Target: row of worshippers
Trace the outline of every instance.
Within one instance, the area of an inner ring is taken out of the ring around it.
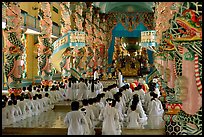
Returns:
[[[67,113],[66,117],[65,117],[64,121],[68,126],[68,130],[67,135],[95,135],[94,127],[102,127],[102,135],[120,135],[122,131],[121,129],[124,128],[144,129],[148,124],[149,128],[162,128],[164,123],[162,118],[164,110],[163,109],[162,104],[158,97],[161,96],[157,92],[156,83],[150,82],[149,92],[145,93],[142,88],[143,87],[139,84],[133,92],[128,84],[118,89],[116,84],[111,85],[103,89],[103,92],[99,93],[95,98],[91,98],[82,100],[82,104],[83,104],[82,108],[79,108],[79,101],[73,101],[71,105],[72,111]]]
[[[31,85],[27,87],[23,87],[22,90],[21,94],[15,96],[13,92],[10,96],[3,95],[2,98],[2,111],[3,127],[7,125],[10,125],[14,123],[32,116],[33,115],[38,115],[42,112],[47,111],[54,108],[54,104],[61,101],[68,100],[80,100],[80,95],[84,96],[82,92],[82,94],[80,94],[80,89],[85,89],[85,85],[83,88],[84,80],[85,79],[80,79],[80,80],[79,84],[77,81],[71,80],[70,81],[74,83],[75,86],[72,86],[73,90],[72,91],[66,83],[60,82],[54,82],[52,86],[51,87],[42,85]],[[94,91],[98,91],[98,92],[103,88],[101,82],[97,82],[95,79],[94,84]],[[71,97],[74,93],[74,98]],[[73,93],[69,93],[73,91]],[[92,83],[92,80],[91,82],[88,83]],[[97,88],[100,87],[102,88]]]
[[[66,99],[64,95],[65,93],[63,83],[54,83],[50,89],[49,86],[39,85],[30,86],[22,88],[22,92],[18,95],[14,95],[14,93],[8,96],[4,95],[2,95],[2,124],[2,128],[8,125],[14,124],[14,123],[25,119],[36,115],[40,115],[43,111],[44,112],[54,109],[54,104],[60,101],[62,101]]]
[[[80,78],[79,81],[75,79],[71,79],[70,77],[69,82],[67,81],[65,81],[65,93],[66,99],[73,101],[75,100],[80,101],[84,99],[93,98],[91,97],[96,97],[97,95],[98,94],[102,92],[103,90],[103,85],[99,79],[94,79],[96,80],[92,79],[88,80],[83,78]]]

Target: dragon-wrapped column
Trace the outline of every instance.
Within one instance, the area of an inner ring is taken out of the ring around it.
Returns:
[[[38,40],[39,38],[38,54],[39,58],[38,63],[39,61],[39,75],[41,76],[42,80],[42,84],[45,85],[51,85],[52,81],[52,73],[51,68],[50,57],[53,51],[51,35],[52,33],[52,24],[50,7],[50,3],[48,2],[41,2],[41,8],[39,9],[40,23],[41,31],[41,35],[39,35]]]
[[[22,89],[21,81],[22,79],[22,65],[23,65],[22,61],[22,57],[24,49],[24,46],[21,41],[21,16],[20,17],[21,13],[20,7],[18,2],[6,2],[2,3],[6,6],[6,16],[7,24],[5,30],[3,31],[4,35],[4,40],[6,45],[3,50],[3,53],[4,51],[6,57],[6,61],[4,65],[4,69],[7,81],[8,91],[10,94],[13,93],[16,95],[21,93]]]

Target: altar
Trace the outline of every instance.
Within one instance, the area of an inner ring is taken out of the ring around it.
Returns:
[[[125,56],[127,57],[119,58],[119,60],[117,64],[117,68],[120,69],[124,77],[125,76],[136,76],[140,75],[140,63],[138,59],[134,57],[129,56]]]

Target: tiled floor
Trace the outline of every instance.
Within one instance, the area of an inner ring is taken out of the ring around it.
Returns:
[[[8,127],[19,127],[36,128],[66,128],[66,126],[63,121],[66,114],[66,112],[61,112],[52,110],[50,111],[41,113],[40,115],[31,117],[32,118],[28,118],[24,120],[19,121],[11,125],[7,126]]]

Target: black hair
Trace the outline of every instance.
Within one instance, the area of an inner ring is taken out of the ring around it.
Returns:
[[[36,100],[37,99],[36,94],[34,97],[33,95],[33,100]]]
[[[139,101],[139,96],[136,94],[133,95],[132,105],[137,105]]]
[[[85,113],[86,115],[86,109],[85,108],[81,108],[81,111]]]
[[[29,99],[29,95],[27,93],[25,96],[25,99]]]
[[[36,86],[35,87],[34,85],[33,90],[36,90]]]
[[[86,85],[87,87],[88,85],[88,80],[86,78],[84,81]]]
[[[28,87],[28,91],[31,92],[32,92],[32,87]]]
[[[72,81],[70,79],[68,87],[71,88]]]
[[[46,91],[48,91],[49,87],[46,86],[44,89]]]
[[[92,82],[91,88],[91,92],[94,92],[94,82]]]
[[[87,99],[83,99],[82,102],[83,106],[88,106],[89,102]]]
[[[136,110],[136,106],[138,105],[132,104],[130,107],[132,111],[135,111]]]
[[[42,94],[38,94],[38,98],[41,99],[42,99]]]
[[[92,105],[94,101],[93,102],[93,98],[89,98],[88,101],[90,105]]]
[[[8,104],[10,107],[13,103],[13,101],[12,100],[8,100]]]
[[[25,91],[26,89],[26,87],[23,87],[22,90]]]
[[[10,97],[13,101],[15,98],[15,97],[14,93],[11,93]]]
[[[112,103],[111,107],[115,107],[116,103],[116,100],[114,99],[112,99]]]
[[[79,109],[79,102],[77,101],[73,101],[71,104],[71,110],[74,111]]]
[[[49,93],[45,93],[45,97],[48,97],[49,95]]]
[[[13,100],[13,104],[16,105],[17,104],[17,100]]]
[[[155,100],[155,98],[159,97],[157,96],[159,95],[153,92],[152,95],[153,99],[152,97],[151,101],[154,100]]]
[[[23,101],[24,99],[24,95],[21,95],[20,97],[20,101]]]
[[[118,94],[114,94],[113,96],[116,101],[119,102],[120,102],[120,98]]]

